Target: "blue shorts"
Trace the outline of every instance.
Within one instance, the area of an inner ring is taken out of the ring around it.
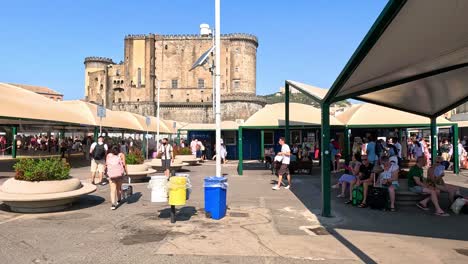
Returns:
[[[412,192],[417,193],[424,193],[423,190],[424,188],[420,186],[413,186],[415,187],[411,187],[408,189]]]
[[[399,184],[397,183],[392,183],[392,185],[395,189],[395,190],[399,189]],[[389,187],[390,186],[383,185],[381,186],[388,189]]]

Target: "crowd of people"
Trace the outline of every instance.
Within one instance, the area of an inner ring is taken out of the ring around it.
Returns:
[[[385,207],[390,211],[397,211],[395,206],[397,191],[400,187],[399,180],[402,174],[401,169],[403,159],[415,159],[416,163],[406,174],[406,179],[408,183],[409,191],[422,195],[423,199],[415,205],[423,210],[428,210],[428,203],[432,201],[437,216],[449,216],[439,205],[440,193],[447,193],[450,205],[460,196],[460,191],[458,187],[446,183],[443,179],[445,170],[448,168],[446,164],[452,154],[450,145],[447,140],[443,140],[440,146],[440,155],[434,158],[435,162],[427,168],[427,174],[424,178],[424,169],[430,162],[429,147],[424,139],[415,137],[401,145],[397,138],[391,138],[386,141],[370,137],[361,142],[356,141],[352,149],[352,160],[344,166],[345,172],[332,187],[341,190],[337,197],[342,198],[350,197],[344,203],[349,204],[353,203],[357,192],[357,188],[362,188],[362,200],[356,205],[360,208],[366,208],[369,204],[369,188],[385,188],[389,204]],[[461,160],[466,158],[466,151],[461,143],[459,147]],[[336,163],[336,156],[331,162]],[[406,156],[401,154],[407,151]]]

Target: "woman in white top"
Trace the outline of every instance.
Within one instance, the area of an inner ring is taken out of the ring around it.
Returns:
[[[397,164],[398,163],[392,162],[390,161],[389,157],[385,156],[381,159],[383,166],[382,164],[384,171],[380,174],[379,179],[380,186],[388,189],[388,191],[390,198],[390,211],[394,212],[396,210],[395,207],[395,192],[397,188],[398,190],[399,185],[398,180],[399,168]]]

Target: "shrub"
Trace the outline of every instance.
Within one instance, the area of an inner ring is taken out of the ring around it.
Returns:
[[[186,147],[187,148],[180,148],[174,149],[174,154],[175,156],[180,155],[192,155],[192,152],[190,148]]]
[[[144,162],[144,157],[141,151],[142,150],[140,150],[136,148],[131,148],[129,152],[130,153],[126,155],[126,164],[129,165],[134,165],[143,164]]]
[[[70,165],[58,158],[38,159],[27,158],[25,159],[21,159],[14,165],[15,173],[15,180],[32,181],[45,181],[62,180],[69,179]]]

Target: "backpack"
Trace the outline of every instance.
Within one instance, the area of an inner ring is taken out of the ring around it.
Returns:
[[[105,149],[104,144],[101,145],[97,143],[93,151],[93,159],[96,160],[103,160],[106,154],[106,150]]]
[[[352,205],[356,206],[363,202],[363,186],[361,185],[362,186],[357,186],[353,188],[352,195]]]
[[[119,155],[115,155],[111,154],[113,155],[109,155],[106,162],[107,168],[107,174],[110,178],[114,178],[123,176],[124,170],[122,161]]]

